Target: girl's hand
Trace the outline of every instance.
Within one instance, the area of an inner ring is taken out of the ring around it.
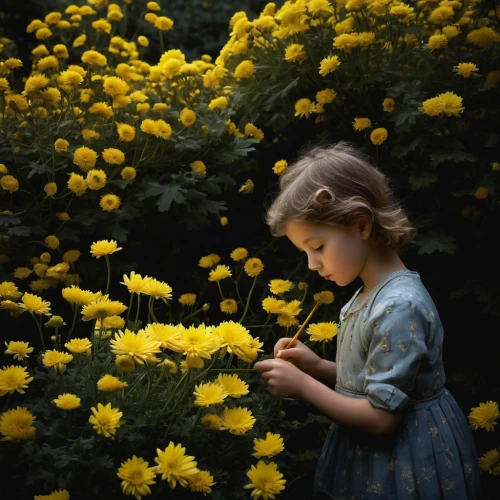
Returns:
[[[267,390],[272,394],[276,396],[287,397],[301,397],[303,393],[304,383],[309,376],[303,372],[291,363],[279,358],[277,359],[270,359],[258,362],[254,364],[254,368],[262,372],[261,377],[262,382],[267,386]]]
[[[310,349],[297,339],[291,348],[285,349],[292,338],[281,338],[276,344],[274,348],[274,354],[275,358],[289,361],[306,373],[314,377],[318,368],[322,359]]]

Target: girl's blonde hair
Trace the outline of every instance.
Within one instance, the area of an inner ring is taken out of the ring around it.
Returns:
[[[396,200],[389,186],[388,179],[371,163],[366,155],[347,142],[339,142],[327,147],[314,147],[301,155],[296,162],[287,169],[280,179],[280,192],[267,211],[266,221],[275,237],[284,235],[286,224],[291,221],[302,221],[327,224],[338,227],[355,225],[363,217],[369,217],[373,222],[372,236],[378,238],[386,245],[398,251],[411,242],[415,232],[403,209]]]

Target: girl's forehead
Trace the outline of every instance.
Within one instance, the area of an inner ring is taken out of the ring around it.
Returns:
[[[302,243],[303,240],[309,238],[316,236],[320,237],[325,235],[334,230],[332,227],[325,224],[316,223],[312,223],[307,221],[291,221],[286,224],[285,229],[285,233],[288,238],[295,240],[300,240],[299,243]]]

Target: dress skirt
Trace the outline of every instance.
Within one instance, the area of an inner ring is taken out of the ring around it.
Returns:
[[[479,499],[480,474],[474,440],[466,418],[453,396],[443,387],[433,398],[418,401],[410,400],[401,424],[394,433],[378,436],[359,432],[332,423],[327,436],[317,467],[314,482],[314,492],[318,497],[339,500],[383,500],[410,499],[433,500],[445,499],[454,500]],[[335,391],[350,397],[366,397],[361,394],[347,391],[337,386]]]

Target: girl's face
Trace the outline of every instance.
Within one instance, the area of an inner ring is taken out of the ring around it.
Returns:
[[[285,234],[299,250],[303,251],[307,254],[309,270],[316,271],[326,279],[334,281],[338,286],[346,286],[359,276],[367,261],[369,248],[367,241],[367,228],[359,225],[347,228],[338,228],[323,224],[300,221],[287,222]]]

